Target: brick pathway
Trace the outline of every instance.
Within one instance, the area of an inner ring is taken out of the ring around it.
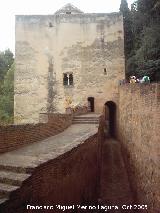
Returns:
[[[41,160],[45,159],[54,153],[60,153],[64,151],[68,147],[75,146],[86,138],[90,135],[92,135],[97,132],[97,125],[92,124],[92,125],[88,124],[82,125],[84,124],[76,124],[72,125],[61,133],[57,135],[53,136],[50,137],[42,141],[33,143],[25,146],[14,151],[13,151],[3,154],[0,155],[0,166],[3,162],[3,164],[10,165],[29,166],[33,164],[34,165],[40,161]]]
[[[100,194],[100,203],[110,206],[115,205],[119,206],[119,210],[114,210],[114,208],[111,209],[113,210],[109,210],[106,212],[125,212],[125,210],[122,210],[121,206],[124,205],[128,205],[133,204],[133,199],[127,174],[123,160],[122,156],[119,142],[113,139],[106,139],[103,145],[102,156],[102,166],[101,173]],[[127,210],[127,212],[132,212],[131,210]]]

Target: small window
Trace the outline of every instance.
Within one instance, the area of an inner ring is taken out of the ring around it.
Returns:
[[[67,11],[66,14],[71,14],[71,12],[69,11]]]
[[[106,76],[107,72],[106,68],[104,68],[104,69],[104,73]]]
[[[63,85],[68,86],[73,85],[73,74],[71,73],[64,73],[63,76]]]
[[[63,85],[68,85],[68,79],[67,74],[64,74],[63,79]]]
[[[53,25],[50,21],[49,23],[49,27],[53,27]]]
[[[73,85],[73,74],[69,74],[69,85]]]

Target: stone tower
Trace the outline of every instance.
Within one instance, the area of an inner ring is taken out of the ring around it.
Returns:
[[[108,100],[116,100],[118,91],[118,81],[124,78],[124,51],[123,18],[120,13],[112,13],[108,14],[100,13],[84,13],[69,3],[52,15],[20,15],[16,16],[16,62],[15,85],[15,104],[14,108],[15,118],[15,123],[35,123],[39,122],[39,114],[49,112],[64,113],[68,103],[71,107],[88,105],[89,101],[92,105],[92,111],[98,112],[102,112],[104,103]]]

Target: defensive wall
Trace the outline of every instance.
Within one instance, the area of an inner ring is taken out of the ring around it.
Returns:
[[[15,125],[4,126],[0,126],[0,153],[1,153],[13,150],[30,143],[36,142],[44,139],[50,136],[56,135],[57,134],[61,132],[70,125],[71,125],[72,121],[72,115],[70,114],[41,114],[41,119],[40,119],[42,123],[36,124]]]
[[[6,213],[23,212],[35,212],[35,209],[27,209],[27,205],[36,206],[45,206],[50,205],[54,209],[50,210],[45,209],[42,207],[42,212],[63,212],[62,210],[60,211],[56,206],[57,204],[61,205],[65,205],[88,204],[95,205],[98,199],[100,178],[101,156],[101,145],[103,141],[103,128],[100,124],[99,130],[89,135],[88,134],[83,137],[78,138],[74,143],[71,140],[68,145],[69,146],[64,146],[63,150],[57,148],[55,153],[49,153],[49,158],[43,162],[39,162],[38,166],[29,171],[27,170],[31,176],[23,181],[21,185],[17,190],[12,192],[10,196],[9,200],[0,205],[0,212]],[[81,212],[79,209],[77,212]],[[76,208],[74,211],[76,212]]]
[[[117,118],[116,133],[117,139],[121,142],[123,155],[127,169],[133,193],[134,193],[135,201],[141,204],[148,205],[148,212],[158,212],[160,203],[159,202],[159,167],[160,145],[159,141],[160,135],[160,121],[159,117],[160,111],[160,84],[125,84],[120,86],[119,87],[119,98],[116,103],[117,107]],[[22,204],[26,196],[26,201],[35,204],[39,202],[48,202],[49,203],[53,202],[51,194],[53,194],[53,196],[56,201],[61,200],[65,202],[69,199],[69,200],[73,199],[73,202],[78,201],[84,202],[96,199],[95,193],[97,189],[98,179],[100,174],[99,172],[101,159],[100,148],[103,142],[102,130],[101,128],[100,138],[96,135],[89,138],[82,144],[73,149],[62,154],[57,158],[52,160],[45,164],[41,165],[35,171],[31,179],[27,180],[31,182],[25,182],[22,194]],[[37,140],[38,134],[42,135],[40,139],[49,136],[54,133],[52,126],[47,130],[48,123],[44,124],[37,124],[43,129],[45,130],[34,133],[34,140]],[[57,115],[54,125],[57,126],[59,118],[61,122],[60,128],[62,131],[62,127],[66,128],[71,122],[69,115]],[[5,128],[8,133],[6,134],[1,134],[1,139],[3,136],[3,141],[10,141],[7,150],[11,145],[14,137],[9,135],[11,126],[7,127],[1,127],[1,129]],[[25,135],[30,134],[31,127],[24,125],[26,129],[30,127],[25,134],[20,133],[20,130],[14,134],[25,139]],[[60,197],[59,192],[64,190],[64,196]],[[17,126],[17,128],[22,129],[22,126]],[[31,199],[30,197],[33,192],[33,196]],[[71,191],[71,185],[74,186]],[[51,188],[53,184],[55,188]],[[84,194],[85,198],[81,195]],[[43,193],[41,195],[41,189]]]
[[[148,204],[148,212],[158,212],[160,205],[159,176],[160,148],[160,84],[124,84],[119,87],[119,94],[118,117],[118,123],[117,127],[118,133],[118,138],[122,145],[122,150],[129,176],[134,196],[139,203],[140,204]]]
[[[68,108],[66,114],[52,113],[41,113],[39,116],[39,123],[37,124],[26,124],[18,125],[0,126],[0,153],[2,153],[16,149],[27,144],[39,141],[44,139],[50,136],[53,136],[61,132],[65,129],[72,124],[72,120],[74,115],[77,115],[84,114],[88,111],[86,107],[78,107],[74,109]]]

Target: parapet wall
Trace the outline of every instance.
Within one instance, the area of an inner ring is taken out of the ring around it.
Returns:
[[[71,141],[70,142],[69,146],[64,146],[64,148],[56,155],[50,159],[36,167],[29,178],[24,181],[19,190],[13,193],[10,197],[9,201],[0,206],[0,212],[8,213],[9,212],[35,212],[34,206],[41,206],[43,212],[81,212],[81,209],[76,210],[77,204],[79,205],[88,204],[95,205],[97,201],[98,195],[100,172],[100,167],[101,145],[103,138],[102,130],[100,127],[98,133],[94,132],[86,137],[86,135],[82,140],[82,137],[75,142]],[[74,205],[72,209],[68,211],[64,211],[62,208],[60,211],[56,205],[61,205],[65,206]],[[44,209],[43,206],[51,206],[51,210]],[[30,205],[32,209],[31,210],[29,206],[27,211],[27,205]],[[54,153],[49,153],[51,154],[54,156]]]
[[[159,174],[160,138],[160,84],[126,84],[119,87],[119,101],[118,112],[119,116],[118,121],[118,137],[122,144],[122,149],[128,171],[129,172],[130,180],[134,194],[138,201],[142,204],[147,204],[150,213],[159,211],[160,202],[159,198],[160,196],[158,182]]]
[[[1,153],[13,150],[18,148],[24,145],[38,141],[42,140],[50,136],[56,135],[57,134],[61,132],[70,125],[71,125],[72,121],[72,115],[70,114],[43,114],[43,117],[42,122],[44,122],[44,118],[46,119],[46,123],[33,124],[17,125],[4,126],[0,126],[0,153]]]

